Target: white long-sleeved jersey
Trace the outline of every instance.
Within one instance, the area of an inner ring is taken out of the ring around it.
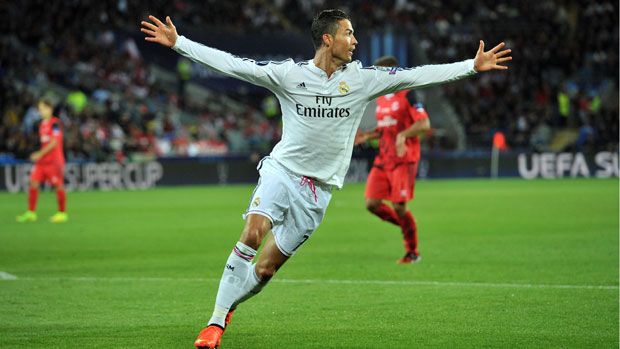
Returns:
[[[412,68],[363,67],[359,60],[342,66],[330,77],[310,60],[296,63],[291,59],[279,62],[259,62],[249,59],[237,57],[225,52],[196,43],[180,35],[173,49],[179,53],[216,71],[269,89],[276,95],[281,106],[283,121],[282,137],[271,152],[271,157],[291,171],[300,175],[316,178],[323,183],[342,187],[350,162],[356,132],[368,103],[379,96],[401,90],[432,85],[457,80],[475,73],[473,59],[450,64],[430,65]]]

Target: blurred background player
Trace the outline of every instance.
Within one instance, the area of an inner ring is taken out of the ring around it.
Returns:
[[[415,92],[405,90],[379,97],[376,101],[377,105],[376,110],[377,128],[369,132],[360,132],[357,136],[356,144],[372,139],[380,138],[379,145],[379,152],[375,159],[367,181],[365,196],[367,209],[383,220],[399,226],[402,231],[406,254],[396,262],[402,264],[414,263],[421,260],[418,249],[418,232],[416,222],[406,203],[413,199],[415,182],[420,154],[420,142],[418,136],[430,129],[430,121],[422,104],[416,101]],[[376,60],[374,65],[384,67],[398,67],[398,62],[394,56],[385,56]],[[383,202],[383,200],[391,201],[393,209]]]
[[[66,195],[64,187],[64,169],[65,161],[63,151],[63,135],[61,127],[61,121],[52,115],[54,106],[51,100],[47,98],[43,98],[38,101],[37,107],[42,119],[39,128],[39,133],[41,148],[30,155],[30,159],[35,163],[30,176],[30,183],[28,195],[28,211],[17,217],[17,222],[32,222],[37,220],[36,208],[39,188],[42,182],[48,182],[55,188],[56,192],[58,208],[58,212],[51,217],[50,221],[54,223],[60,223],[65,222],[69,219],[66,210]]]

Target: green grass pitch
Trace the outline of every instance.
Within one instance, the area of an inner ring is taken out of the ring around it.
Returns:
[[[240,306],[223,338],[222,348],[395,348],[428,347],[451,348],[618,348],[618,180],[562,180],[552,181],[496,180],[419,181],[412,207],[419,224],[422,263],[414,265],[395,265],[403,251],[398,229],[364,212],[362,185],[350,185],[335,193],[322,226],[257,297]],[[218,281],[225,261],[239,235],[243,222],[240,216],[248,202],[252,186],[170,188],[129,192],[88,192],[68,193],[70,222],[61,226],[46,222],[55,209],[55,196],[49,192],[40,194],[39,222],[20,225],[13,218],[25,209],[26,195],[0,193],[0,271],[16,276],[17,280],[0,280],[0,347],[191,348],[196,335],[210,316]]]

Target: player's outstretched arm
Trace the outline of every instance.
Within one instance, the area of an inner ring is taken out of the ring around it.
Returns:
[[[279,90],[282,78],[294,63],[292,60],[284,62],[256,62],[250,59],[240,58],[223,51],[194,42],[183,36],[178,34],[176,28],[169,17],[167,15],[165,24],[153,16],[148,16],[151,22],[145,21],[141,21],[141,31],[146,34],[145,40],[151,42],[157,43],[171,48],[180,54],[211,69],[235,78],[274,90]]]
[[[492,70],[504,70],[509,68],[503,64],[513,59],[510,55],[511,49],[502,50],[505,44],[501,43],[485,53],[484,48],[484,44],[481,40],[475,58],[448,64],[427,65],[411,68],[406,68],[394,67],[390,68],[378,67],[365,67],[360,70],[370,100],[382,95],[402,90],[426,87],[458,80],[472,75],[478,72],[482,72]]]
[[[474,69],[478,72],[482,72],[492,70],[505,70],[509,68],[505,65],[501,64],[512,60],[512,58],[509,54],[511,53],[511,49],[500,50],[506,45],[502,42],[490,50],[484,53],[484,41],[480,40],[479,48],[474,59]]]
[[[158,43],[164,46],[172,48],[176,43],[178,36],[176,29],[169,16],[166,16],[166,24],[162,23],[159,19],[151,15],[150,14],[148,18],[154,23],[152,23],[145,21],[141,21],[141,31],[146,34],[145,40],[151,42]]]

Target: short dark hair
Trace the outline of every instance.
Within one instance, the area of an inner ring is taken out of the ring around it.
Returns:
[[[326,33],[330,34],[335,37],[338,27],[338,21],[345,19],[350,20],[348,16],[344,11],[336,9],[322,10],[318,15],[314,17],[311,27],[311,32],[313,43],[316,51],[323,45],[322,35]]]
[[[375,66],[390,67],[394,67],[398,66],[398,60],[393,56],[383,56],[381,57],[380,57],[376,60],[375,61],[373,65]]]

